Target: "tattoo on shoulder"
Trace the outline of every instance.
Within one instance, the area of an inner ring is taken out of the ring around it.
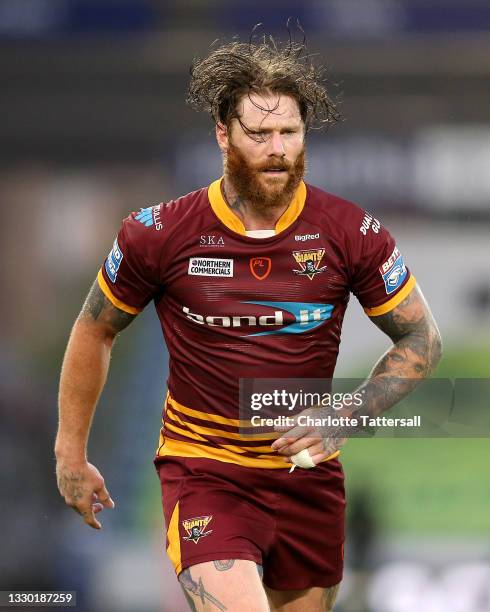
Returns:
[[[125,312],[112,304],[106,297],[100,288],[97,279],[92,286],[86,299],[78,319],[81,319],[104,322],[112,328],[116,334],[128,326],[136,316]]]

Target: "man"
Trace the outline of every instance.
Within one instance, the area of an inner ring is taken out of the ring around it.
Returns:
[[[342,575],[344,531],[343,471],[337,458],[342,441],[339,432],[290,431],[263,440],[239,435],[238,378],[332,378],[338,351],[341,326],[350,291],[356,295],[371,320],[394,341],[362,387],[364,412],[375,416],[392,406],[433,370],[440,357],[441,343],[436,324],[392,237],[377,220],[354,205],[304,183],[306,131],[314,122],[330,124],[338,114],[320,81],[316,70],[294,45],[283,49],[267,44],[234,43],[220,47],[193,65],[189,99],[195,107],[211,111],[224,164],[224,178],[179,199],[140,210],[126,219],[74,325],[63,364],[60,388],[60,420],[56,446],[58,485],[63,498],[94,528],[102,527],[95,514],[114,505],[98,470],[87,461],[86,448],[91,420],[107,374],[113,338],[153,299],[171,359],[163,425],[155,461],[161,482],[169,555],[192,610],[284,611],[331,610]],[[292,457],[306,449],[315,467],[289,472]]]

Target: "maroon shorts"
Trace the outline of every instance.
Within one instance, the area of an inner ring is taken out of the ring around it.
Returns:
[[[343,568],[344,521],[345,502],[343,469],[337,458],[323,463],[310,470],[296,468],[291,475],[287,469],[256,469],[204,458],[161,457],[154,460],[161,482],[164,514],[167,531],[167,552],[177,574],[188,567],[203,562],[229,558],[251,560],[263,567],[265,584],[275,590],[290,590],[333,586],[341,581]]]

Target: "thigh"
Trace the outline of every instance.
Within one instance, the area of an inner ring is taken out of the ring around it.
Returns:
[[[269,612],[268,600],[262,585],[260,567],[252,561],[237,559],[211,561],[196,564],[182,571],[178,577],[191,610],[197,612],[217,611],[215,610],[241,612]]]
[[[266,592],[270,607],[270,612],[332,612],[337,594],[340,584],[334,586],[325,588],[315,587],[303,590],[289,591],[281,591],[275,590],[265,587]]]

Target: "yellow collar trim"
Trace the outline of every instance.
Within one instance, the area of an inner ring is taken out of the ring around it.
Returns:
[[[245,236],[246,232],[245,226],[241,220],[229,207],[223,197],[221,189],[221,184],[223,177],[211,183],[208,189],[208,198],[213,211],[220,221],[230,229],[239,234]],[[276,223],[275,230],[277,234],[288,228],[298,217],[301,213],[305,204],[307,191],[304,181],[301,181],[289,206]]]

